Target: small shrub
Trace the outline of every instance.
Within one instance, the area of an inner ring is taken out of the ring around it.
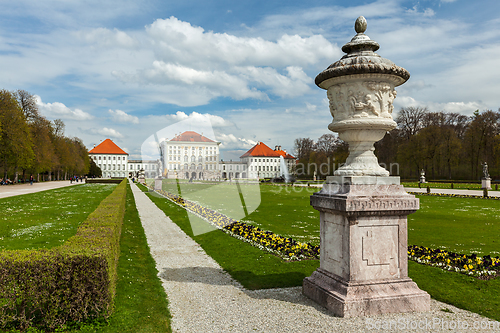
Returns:
[[[454,183],[451,183],[451,189],[454,189]]]
[[[483,190],[483,197],[488,197],[488,190],[489,189],[485,188]]]
[[[427,193],[431,193],[430,187],[431,186],[427,185],[426,190]]]

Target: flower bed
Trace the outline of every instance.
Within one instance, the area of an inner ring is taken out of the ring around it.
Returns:
[[[285,259],[289,260],[312,259],[318,259],[320,251],[319,246],[298,242],[290,238],[283,237],[256,227],[233,219],[225,215],[190,201],[168,192],[162,190],[157,192],[183,208],[186,209],[207,221],[213,225],[234,237],[250,243],[255,246],[272,253],[276,254]],[[425,264],[478,277],[481,276],[493,276],[500,275],[500,261],[499,257],[485,256],[481,258],[474,254],[469,255],[459,254],[438,249],[430,249],[422,246],[410,245],[408,248],[408,255],[409,259]],[[459,196],[457,195],[442,195],[445,196]],[[469,198],[475,196],[462,196]]]
[[[495,276],[500,274],[500,261],[499,257],[491,257],[490,255],[479,257],[475,254],[468,255],[445,251],[440,249],[430,249],[422,246],[410,245],[408,248],[408,258],[417,262],[433,266],[439,267],[446,270],[458,272],[478,277],[481,276]]]
[[[234,237],[245,241],[255,246],[267,251],[278,255],[284,259],[288,260],[311,259],[318,259],[320,250],[319,246],[314,246],[309,243],[302,243],[289,238],[277,235],[269,231],[264,231],[259,228],[231,218],[225,215],[173,194],[162,190],[155,191],[173,202],[207,221],[213,225]]]
[[[415,195],[438,196],[436,197],[446,197],[465,198],[474,198],[485,199],[500,200],[500,197],[488,196],[487,197],[478,195],[469,195],[455,194],[435,193],[429,193],[415,192],[409,191],[406,193],[410,194]]]

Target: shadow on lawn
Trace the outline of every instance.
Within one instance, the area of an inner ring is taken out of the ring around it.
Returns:
[[[301,280],[305,277],[303,273],[297,272],[292,272],[279,274],[257,275],[247,271],[235,271],[230,274],[237,278],[252,282],[248,289],[243,286],[232,278],[223,269],[208,267],[184,267],[182,268],[164,268],[159,275],[163,280],[180,282],[197,283],[222,286],[227,285],[231,285],[236,287],[250,297],[256,299],[270,299],[304,305],[311,306],[324,313],[327,314],[327,310],[311,300],[302,294]],[[294,287],[282,288],[257,289],[251,287],[269,284],[273,281],[287,279],[288,281],[291,277],[299,281],[299,285]]]

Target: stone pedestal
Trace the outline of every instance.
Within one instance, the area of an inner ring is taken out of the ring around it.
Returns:
[[[422,175],[420,178],[420,183],[426,183],[426,179],[425,176]]]
[[[161,190],[162,190],[162,178],[160,177],[156,178],[155,179],[155,183],[154,188],[156,191]]]
[[[407,265],[407,215],[416,211],[419,207],[419,201],[412,195],[407,194],[399,183],[399,177],[347,177],[335,176],[328,178],[321,191],[311,196],[311,205],[320,212],[321,247],[320,260],[320,268],[309,277],[305,278],[303,284],[303,293],[340,317],[349,317],[430,310],[430,296],[419,288],[408,276]]]
[[[490,190],[492,189],[491,186],[491,178],[483,178],[482,181],[482,189],[486,189]]]

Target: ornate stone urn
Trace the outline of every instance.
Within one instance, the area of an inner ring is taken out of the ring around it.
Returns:
[[[318,86],[327,90],[333,122],[327,127],[331,130],[338,133],[340,138],[349,144],[349,156],[344,166],[337,170],[334,174],[340,176],[389,176],[389,172],[378,165],[378,160],[373,153],[374,149],[373,144],[383,138],[386,132],[395,128],[396,124],[392,119],[393,103],[396,96],[395,87],[401,85],[409,79],[410,75],[408,71],[387,59],[381,57],[373,51],[379,50],[379,44],[364,34],[367,27],[366,19],[361,16],[356,20],[355,27],[357,34],[351,41],[343,46],[342,50],[347,54],[318,75],[315,81]]]
[[[409,77],[409,72],[374,53],[380,46],[364,34],[367,24],[364,17],[358,17],[355,27],[357,35],[341,49],[348,54],[316,76],[316,85],[327,90],[333,122],[327,128],[338,133],[340,138],[349,144],[349,154],[345,166],[336,170],[333,177],[328,177],[321,191],[311,196],[311,205],[320,212],[320,267],[311,276],[304,279],[303,293],[339,316],[346,317],[365,316],[400,312],[429,311],[431,298],[408,277],[407,262],[407,215],[419,209],[419,201],[412,195],[407,194],[400,182],[399,177],[390,177],[388,171],[378,165],[373,144],[382,139],[386,132],[397,126],[392,118],[393,102],[396,95],[395,87],[404,83]]]

